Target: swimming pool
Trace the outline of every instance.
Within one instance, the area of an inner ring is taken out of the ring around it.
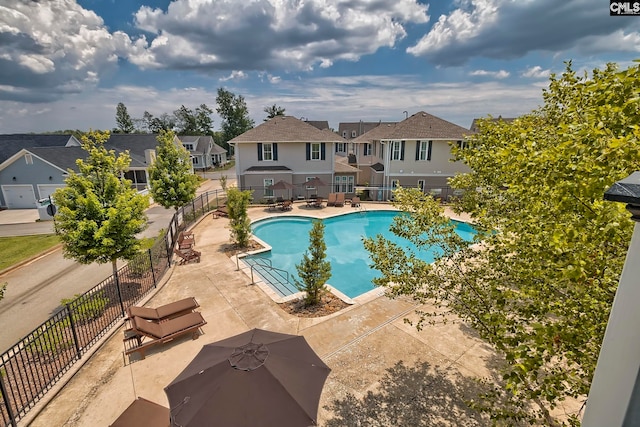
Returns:
[[[375,288],[371,280],[380,274],[377,270],[370,268],[372,263],[362,241],[362,237],[372,237],[380,234],[389,240],[404,246],[411,246],[410,242],[395,235],[388,230],[398,211],[366,211],[337,216],[323,220],[325,227],[324,237],[327,248],[327,259],[331,264],[331,276],[328,283],[350,298],[354,298]],[[293,284],[294,278],[299,280],[295,266],[301,262],[304,253],[309,247],[309,232],[312,226],[313,218],[297,216],[284,216],[257,221],[252,224],[252,231],[254,235],[271,246],[271,251],[248,257],[249,259],[266,258],[270,260],[272,267],[287,271]],[[472,240],[474,233],[473,228],[466,223],[455,221],[457,233],[466,240]],[[424,261],[433,261],[433,253],[422,251]]]

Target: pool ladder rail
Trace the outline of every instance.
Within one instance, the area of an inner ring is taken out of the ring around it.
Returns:
[[[266,258],[253,256],[252,258],[244,257],[244,261],[250,267],[251,279],[251,284],[255,284],[254,272],[275,291],[282,297],[288,296],[293,294],[299,292],[295,284],[291,283],[288,271],[281,269],[272,266],[272,261]]]

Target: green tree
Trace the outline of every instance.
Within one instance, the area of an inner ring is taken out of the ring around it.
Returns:
[[[130,158],[127,151],[116,156],[114,150],[109,151],[103,146],[110,136],[108,132],[91,131],[82,138],[82,147],[88,154],[86,160],[76,160],[79,172],[68,170],[69,177],[65,180],[66,187],[57,189],[53,195],[58,211],[54,219],[54,228],[63,245],[63,255],[67,258],[72,258],[83,264],[111,262],[115,274],[118,259],[131,259],[139,253],[141,242],[135,236],[147,227],[147,219],[144,212],[149,205],[148,197],[137,193],[131,186],[131,181],[123,178],[123,174],[129,168]]]
[[[166,113],[161,114],[159,117],[155,117],[151,114],[149,112],[145,111],[141,120],[141,127],[146,131],[150,133],[159,133],[162,131],[172,131],[176,126],[175,115],[170,115]]]
[[[117,131],[120,133],[132,133],[135,129],[134,123],[132,119],[127,110],[126,106],[121,102],[117,104],[116,111],[116,117]]]
[[[268,120],[277,116],[284,116],[285,114],[285,109],[284,107],[280,107],[275,104],[271,106],[265,107],[263,111],[268,114],[264,121],[268,121]]]
[[[639,68],[635,66],[620,72],[614,64],[584,76],[577,76],[569,64],[561,77],[552,76],[541,108],[510,123],[484,120],[478,133],[468,138],[468,148],[452,148],[458,160],[465,162],[473,172],[457,176],[449,183],[465,192],[453,208],[470,213],[478,233],[477,245],[465,244],[447,229],[437,204],[406,189],[395,192],[398,207],[407,214],[394,222],[393,232],[413,241],[419,249],[438,245],[442,250],[434,263],[428,265],[415,254],[379,237],[367,240],[365,244],[382,276],[375,284],[387,287],[392,295],[410,295],[419,303],[434,304],[442,310],[422,311],[418,327],[437,318],[435,313],[454,314],[472,327],[504,357],[505,364],[501,370],[504,382],[474,404],[488,411],[493,419],[524,420],[551,426],[561,423],[549,413],[564,398],[584,399],[588,393],[612,303],[632,231],[630,216],[620,204],[605,202],[602,195],[610,185],[639,169],[640,161]],[[565,422],[580,424],[575,417]]]
[[[198,135],[198,130],[195,115],[192,110],[187,108],[183,104],[178,110],[174,111],[175,120],[176,126],[176,130],[177,134],[182,135]]]
[[[249,117],[248,109],[244,97],[240,95],[236,95],[229,91],[219,87],[216,99],[217,106],[216,111],[222,119],[221,127],[223,138],[219,141],[220,145],[229,150],[229,146],[228,141],[252,128],[255,124]]]
[[[331,266],[329,261],[326,261],[326,245],[324,239],[324,234],[325,224],[320,220],[314,220],[309,235],[310,242],[308,250],[303,255],[302,262],[296,266],[301,281],[296,280],[296,285],[299,290],[306,292],[305,301],[305,305],[314,305],[319,303],[323,294],[326,290],[325,284],[331,276]]]
[[[195,109],[196,127],[199,135],[214,136],[213,125],[213,120],[211,117],[214,111],[205,104],[201,104],[200,106]]]
[[[227,190],[227,207],[230,224],[231,234],[231,238],[236,245],[241,248],[247,248],[251,232],[250,220],[247,211],[249,205],[252,199],[252,192],[249,190],[242,191],[235,187],[232,187]]]
[[[165,208],[173,207],[176,211],[187,203],[194,199],[198,185],[198,177],[191,172],[191,162],[189,153],[185,148],[174,143],[175,136],[173,132],[161,131],[157,138],[158,142],[155,162],[149,167],[150,191],[153,200]]]

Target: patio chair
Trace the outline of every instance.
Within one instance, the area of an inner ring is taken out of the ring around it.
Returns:
[[[150,401],[139,396],[109,427],[136,427],[140,426],[159,427],[170,427],[170,415],[169,408]]]
[[[351,206],[354,207],[359,207],[360,205],[361,200],[360,199],[358,196],[354,196],[351,200]]]
[[[219,216],[222,217],[227,217],[229,216],[227,207],[225,206],[221,206],[214,210],[213,213],[213,217],[216,218]]]
[[[126,309],[127,319],[131,319],[135,316],[148,320],[158,321],[162,321],[177,317],[191,312],[200,306],[194,297],[189,297],[154,308],[134,306],[131,306]]]
[[[343,207],[345,203],[345,193],[337,193],[336,195],[336,199],[334,205],[334,206],[339,207]]]
[[[337,193],[330,193],[326,202],[327,206],[335,206],[337,198]]]
[[[322,208],[323,206],[324,199],[323,198],[318,196],[315,200],[313,206],[318,208]]]
[[[306,202],[308,207],[313,207],[317,199],[317,194],[315,194],[310,196],[309,197]]]
[[[174,252],[179,258],[179,265],[183,265],[189,263],[193,261],[200,262],[201,252],[193,249],[186,249],[174,248]]]
[[[194,232],[190,232],[182,231],[178,234],[177,243],[178,247],[181,249],[188,249],[193,248],[191,247],[195,245],[195,237],[193,233]]]
[[[292,204],[291,200],[285,200],[282,202],[281,209],[283,211],[293,210],[293,202]]]
[[[191,312],[178,317],[161,322],[155,322],[146,320],[136,316],[131,319],[130,328],[125,330],[124,347],[125,345],[125,355],[129,355],[133,353],[139,353],[141,358],[145,359],[145,350],[157,344],[162,344],[168,342],[185,335],[191,334],[194,340],[198,338],[200,334],[200,328],[207,323],[199,312]]]

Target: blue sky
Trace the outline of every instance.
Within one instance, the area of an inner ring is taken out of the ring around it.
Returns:
[[[340,121],[397,121],[420,110],[468,128],[473,118],[491,116],[514,117],[531,111],[542,103],[542,90],[547,86],[550,73],[561,73],[569,59],[576,70],[589,71],[614,61],[624,69],[640,56],[640,17],[611,17],[607,0],[456,0],[452,1],[380,0],[167,0],[5,0],[0,5],[0,133],[36,132],[63,129],[113,129],[117,104],[123,101],[132,117],[141,118],[145,110],[154,115],[171,113],[182,105],[194,109],[203,103],[215,109],[216,90],[222,87],[245,98],[255,124],[263,122],[265,107],[276,104],[286,109],[286,114],[313,120],[327,120],[336,130]],[[219,129],[220,119],[214,115],[214,129]]]

